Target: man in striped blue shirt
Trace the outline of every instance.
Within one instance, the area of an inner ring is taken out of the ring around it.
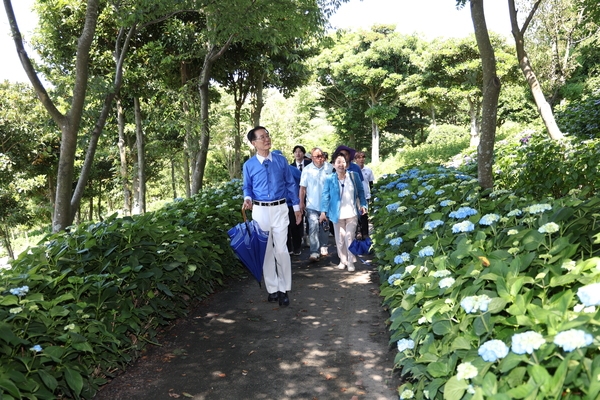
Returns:
[[[243,188],[244,198],[243,209],[252,210],[252,217],[259,225],[262,230],[269,232],[269,235],[263,268],[263,274],[269,302],[274,302],[278,301],[280,306],[289,306],[289,301],[288,293],[291,289],[292,278],[291,269],[291,261],[286,242],[289,219],[286,198],[291,200],[297,224],[301,223],[302,215],[299,205],[299,199],[295,183],[286,158],[281,155],[271,153],[271,140],[269,132],[265,127],[257,126],[249,131],[247,136],[252,145],[256,148],[257,153],[243,165]]]

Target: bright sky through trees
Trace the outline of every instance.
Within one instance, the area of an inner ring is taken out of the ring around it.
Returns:
[[[474,32],[468,5],[461,10],[456,9],[456,0],[351,0],[342,6],[331,19],[332,26],[336,28],[361,28],[368,29],[375,23],[392,23],[397,25],[397,30],[405,34],[422,33],[427,40],[436,37],[463,37]],[[0,65],[0,81],[7,79],[14,81],[29,82],[17,57],[14,44],[11,38],[5,11],[3,6],[0,10],[0,53],[3,59]],[[489,29],[505,36],[510,39],[510,24],[506,0],[486,0],[484,4]],[[13,0],[12,2],[19,26],[26,42],[30,36],[37,22],[37,17],[30,11],[34,0]],[[26,47],[31,57],[33,51]]]

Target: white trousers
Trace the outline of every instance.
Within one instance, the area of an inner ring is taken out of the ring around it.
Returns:
[[[264,281],[268,293],[286,292],[291,290],[292,280],[291,265],[291,261],[287,246],[287,237],[289,221],[287,205],[285,203],[275,206],[263,206],[253,205],[252,217],[259,225],[262,230],[270,232],[269,233],[263,269]]]
[[[335,237],[336,241],[337,253],[341,263],[345,265],[353,265],[357,258],[348,249],[355,237],[355,232],[357,227],[358,221],[357,217],[355,216],[347,219],[341,219],[336,223],[334,223]]]

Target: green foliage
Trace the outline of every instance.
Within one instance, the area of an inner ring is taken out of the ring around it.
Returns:
[[[586,197],[596,194],[600,191],[600,175],[597,166],[600,162],[600,154],[598,150],[600,143],[600,139],[581,140],[580,138],[570,136],[560,140],[551,140],[544,135],[531,133],[522,137],[518,140],[504,142],[496,147],[495,156],[495,181],[498,186],[515,191],[516,194],[534,194],[538,196],[551,196],[557,198],[564,196],[573,191],[577,191],[581,197]]]
[[[227,230],[241,220],[237,211],[242,202],[240,181],[233,181],[220,188],[205,191],[191,199],[171,203],[158,211],[135,217],[119,218],[113,216],[102,222],[71,227],[69,231],[47,236],[41,244],[22,253],[9,270],[3,270],[0,275],[0,392],[4,398],[92,398],[99,386],[138,356],[146,343],[151,343],[160,328],[174,319],[185,315],[191,302],[206,296],[227,277],[241,274],[240,265],[229,246]]]
[[[582,139],[600,138],[600,92],[595,95],[588,97],[575,103],[562,107],[557,111],[556,116],[557,122],[562,131],[569,133]]]
[[[376,256],[380,262],[381,294],[390,313],[391,343],[398,342],[399,350],[394,364],[408,380],[397,391],[413,391],[415,399],[487,399],[598,398],[600,390],[596,377],[600,370],[600,358],[597,342],[600,331],[597,321],[597,307],[600,303],[587,304],[579,289],[600,281],[600,198],[594,197],[586,201],[570,196],[559,199],[516,196],[511,190],[481,191],[476,179],[456,170],[427,165],[406,169],[377,182],[374,194],[373,221],[376,231],[372,236]],[[541,338],[528,353],[519,349],[516,334],[532,331]],[[557,335],[573,330],[590,335],[570,348],[557,339]],[[492,340],[500,341],[507,354],[484,354],[482,346]],[[473,307],[474,295],[478,297],[485,306]]]

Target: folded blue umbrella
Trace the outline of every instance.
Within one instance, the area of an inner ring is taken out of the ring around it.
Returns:
[[[248,221],[246,217],[245,210],[242,209],[243,222],[235,226],[228,231],[230,239],[230,245],[234,252],[259,283],[260,287],[263,276],[263,266],[268,238],[269,233],[262,230],[257,222],[253,220]]]
[[[368,237],[361,239],[354,239],[353,241],[348,248],[350,252],[357,256],[359,255],[368,254],[372,245],[372,240]]]

